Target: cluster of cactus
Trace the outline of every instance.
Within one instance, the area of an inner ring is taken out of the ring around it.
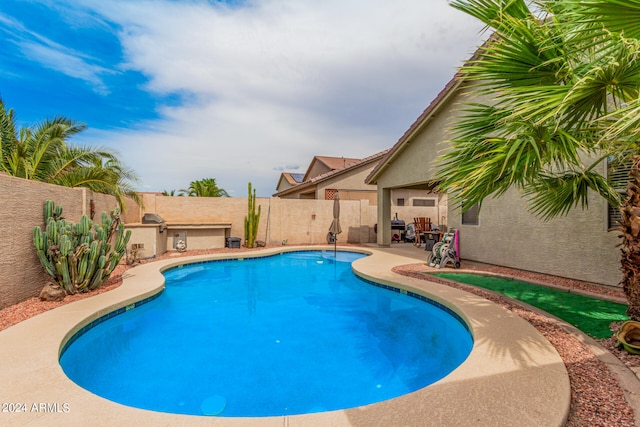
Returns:
[[[45,270],[60,286],[68,294],[87,292],[97,288],[105,282],[123,257],[131,232],[125,229],[120,220],[119,209],[112,211],[110,215],[103,211],[101,224],[95,224],[84,214],[78,223],[67,222],[62,216],[62,207],[55,205],[53,201],[47,200],[44,205],[44,217],[46,225],[44,232],[38,225],[33,230],[33,238],[38,257]]]
[[[256,191],[254,188],[252,194],[252,185],[250,181],[248,184],[248,216],[245,217],[244,225],[245,237],[245,246],[248,248],[253,248],[254,246],[258,230],[258,226],[260,218],[261,206],[258,206],[256,211]]]

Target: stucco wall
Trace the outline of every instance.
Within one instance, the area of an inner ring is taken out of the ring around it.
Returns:
[[[498,199],[487,199],[483,204],[479,217],[479,225],[462,225],[460,212],[452,212],[449,218],[449,226],[460,229],[460,250],[462,258],[482,262],[616,286],[621,281],[620,264],[620,250],[614,246],[619,242],[615,232],[606,231],[607,205],[602,199],[594,197],[589,201],[589,211],[575,210],[565,217],[560,217],[548,222],[541,221],[526,210],[524,202],[516,190],[511,190]]]
[[[129,248],[133,244],[137,244],[139,248],[137,254],[139,259],[151,258],[163,253],[166,252],[166,244],[167,240],[166,235],[166,229],[161,234],[160,227],[154,225],[140,224],[133,226],[127,223],[127,229],[131,231],[131,236],[129,244]]]
[[[365,179],[374,167],[376,163],[374,162],[367,165],[355,168],[350,171],[346,171],[329,178],[318,183],[317,188],[316,197],[319,199],[325,199],[325,190],[330,189],[334,189],[342,191],[368,191],[376,193],[376,186],[365,184]]]
[[[67,188],[16,178],[0,173],[0,223],[4,231],[0,244],[0,309],[37,295],[49,279],[38,260],[33,244],[33,227],[38,225],[44,228],[43,205],[48,198],[63,206],[63,216],[70,221],[77,221],[83,213],[89,214],[90,199],[94,199],[96,210],[96,221],[102,211],[109,211],[117,206],[114,197],[96,194],[88,190]]]
[[[308,179],[316,177],[325,173],[329,172],[331,169],[322,163],[314,159],[309,169],[306,173],[305,176],[309,177],[308,178]]]
[[[434,225],[447,225],[448,203],[448,196],[423,190],[396,189],[391,191],[391,218],[395,219],[395,214],[399,212],[399,207],[397,203],[397,198],[403,198],[405,204],[401,211],[404,217],[398,214],[399,219],[405,220],[405,222],[411,221],[416,217],[429,217]],[[413,203],[417,199],[423,200],[426,199],[431,199],[436,206],[414,206]]]
[[[416,133],[409,142],[378,179],[378,186],[385,188],[398,188],[413,184],[428,182],[435,178],[434,161],[444,147],[442,142],[448,140],[448,128],[455,114],[455,107],[459,101],[459,97],[454,97],[443,104],[441,112],[428,120],[420,132]]]

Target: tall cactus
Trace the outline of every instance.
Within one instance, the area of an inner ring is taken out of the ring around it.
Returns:
[[[60,286],[68,294],[87,292],[96,288],[103,284],[113,271],[123,256],[131,234],[129,230],[125,231],[124,226],[120,221],[119,209],[112,211],[110,217],[103,211],[102,218],[102,224],[95,224],[84,214],[78,223],[70,223],[62,218],[62,206],[56,206],[53,201],[47,200],[44,205],[44,214],[46,226],[44,231],[37,225],[33,230],[33,239],[38,257],[45,270]],[[113,251],[110,245],[113,240]]]
[[[257,234],[261,211],[261,207],[259,204],[256,211],[256,190],[251,188],[253,187],[250,181],[248,184],[248,216],[245,217],[244,227],[245,235],[245,246],[248,248],[253,248],[254,246]]]

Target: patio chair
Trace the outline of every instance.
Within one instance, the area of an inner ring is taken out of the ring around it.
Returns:
[[[421,246],[422,238],[424,233],[431,230],[431,222],[430,218],[424,217],[414,217],[415,236],[415,240],[414,245]]]

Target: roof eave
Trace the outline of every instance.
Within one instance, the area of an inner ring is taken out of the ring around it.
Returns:
[[[376,185],[378,179],[383,172],[400,154],[412,140],[430,121],[456,92],[462,84],[462,80],[456,74],[447,84],[432,101],[428,107],[423,112],[409,128],[389,151],[387,154],[370,173],[365,180],[365,184]]]

